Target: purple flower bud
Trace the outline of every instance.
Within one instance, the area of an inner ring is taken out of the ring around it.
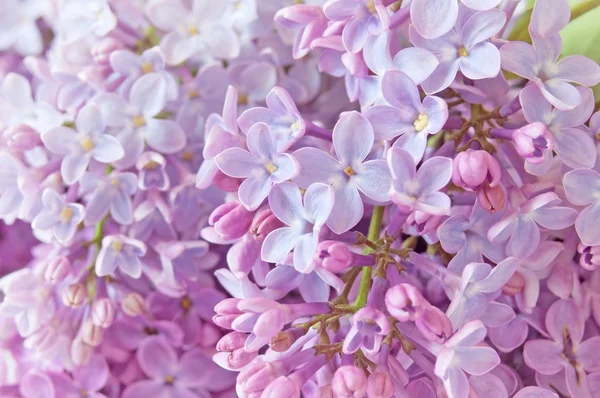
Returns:
[[[118,40],[110,37],[106,37],[94,44],[90,50],[90,52],[93,57],[95,62],[99,64],[108,64],[111,53],[115,51],[120,50],[124,48],[123,43]]]
[[[94,302],[92,306],[92,319],[94,324],[103,328],[107,328],[111,326],[113,322],[115,314],[115,308],[114,304],[110,299],[106,298],[102,298]]]
[[[96,325],[91,321],[89,320],[84,322],[82,326],[81,335],[83,342],[93,347],[96,347],[100,345],[103,339],[104,333],[104,329],[101,327]]]
[[[71,357],[75,365],[81,366],[87,363],[91,357],[94,351],[94,347],[87,344],[78,338],[72,342],[70,351]]]
[[[283,226],[284,225],[273,213],[271,209],[268,208],[258,211],[255,215],[250,228],[250,232],[253,236],[256,241],[262,242],[270,232]]]
[[[367,390],[367,394],[368,398],[391,398],[394,394],[395,391],[394,382],[391,375],[386,371],[379,371],[377,370],[369,376],[368,381]]]
[[[442,343],[446,341],[453,331],[452,325],[450,320],[446,314],[436,307],[432,306],[427,306],[419,315],[419,316],[415,322],[416,327],[419,329],[425,338],[431,341]]]
[[[505,295],[514,296],[521,292],[525,286],[526,282],[524,278],[517,272],[515,272],[508,282],[503,286],[502,291]]]
[[[217,343],[216,347],[217,351],[223,352],[228,351],[233,351],[243,347],[247,337],[246,333],[234,331],[222,337]]]
[[[254,213],[247,210],[243,205],[236,201],[232,202],[229,202],[219,206],[212,212],[209,218],[209,224],[214,226],[216,232],[225,240],[232,240],[240,238],[247,233],[253,221]]]
[[[57,256],[50,260],[47,265],[44,273],[44,277],[46,281],[53,284],[57,284],[63,281],[66,276],[70,273],[71,269],[71,263],[66,257],[62,256]]]
[[[25,152],[30,150],[41,144],[39,132],[29,126],[22,124],[18,124],[8,129],[5,133],[6,143],[9,149],[18,152]]]
[[[600,246],[587,246],[580,242],[577,247],[578,254],[580,252],[579,264],[585,269],[592,271],[596,270],[600,265]]]
[[[417,312],[421,310],[424,304],[428,305],[421,293],[417,288],[409,284],[403,283],[404,284],[397,285],[388,290],[385,297],[385,302],[389,313],[401,322],[414,321],[417,317]]]
[[[470,149],[460,153],[454,158],[454,164],[452,176],[452,180],[454,184],[469,191],[477,191],[485,181],[492,187],[496,186],[500,181],[501,175],[501,170],[500,166],[494,157],[486,151],[482,150],[474,150]]]
[[[554,150],[555,145],[555,141],[554,137],[545,124],[538,122],[534,122],[514,131],[512,135],[517,152],[529,162],[534,164],[543,163],[545,152]]]
[[[263,390],[278,377],[277,373],[274,366],[258,357],[245,367],[239,374],[237,378],[237,382],[241,387],[242,391],[248,394],[255,392],[259,392]]]
[[[127,315],[131,317],[136,317],[144,312],[145,305],[145,301],[143,297],[138,293],[129,293],[123,300],[121,306],[123,312]]]
[[[313,260],[317,265],[331,272],[340,272],[353,265],[353,254],[345,243],[334,241],[325,241],[320,242],[315,253]]]
[[[218,171],[215,176],[213,181],[216,187],[226,192],[236,192],[241,184],[241,180],[236,178],[231,177],[226,175],[220,171]]]
[[[76,283],[71,285],[67,286],[62,295],[62,300],[63,304],[69,307],[76,308],[80,307],[83,303],[86,297],[86,290],[85,286],[81,283]]]
[[[283,396],[291,398],[300,398],[300,389],[296,383],[288,377],[281,376],[269,384],[265,389],[260,397],[263,398],[278,398]]]
[[[506,196],[504,190],[500,184],[494,187],[490,187],[488,184],[484,184],[478,192],[478,199],[480,206],[488,212],[491,213],[504,209]]]
[[[233,321],[242,313],[237,307],[238,303],[242,300],[234,298],[229,298],[231,299],[226,299],[218,303],[215,308],[216,315],[213,316],[213,321],[216,325],[226,329],[231,329]]]
[[[228,369],[238,370],[243,368],[254,360],[258,356],[258,352],[248,352],[243,348],[239,348],[234,350],[230,352],[220,352],[214,355],[213,360],[221,366]]]
[[[367,379],[363,370],[353,365],[348,365],[338,368],[333,377],[332,382],[332,388],[334,396],[343,397],[348,397],[361,398],[367,393]]]

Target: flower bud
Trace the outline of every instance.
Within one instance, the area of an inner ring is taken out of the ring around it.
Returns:
[[[494,213],[495,211],[499,211],[503,209],[505,205],[505,194],[504,190],[500,184],[494,187],[490,187],[488,184],[484,184],[478,191],[478,200],[481,207],[490,213]]]
[[[283,352],[288,350],[296,340],[294,335],[289,331],[280,331],[276,336],[271,339],[270,346],[271,349],[276,352]]]
[[[534,122],[518,129],[513,132],[512,137],[515,144],[515,148],[519,154],[527,161],[533,164],[538,164],[543,162],[545,158],[545,151],[554,149],[555,143],[555,139],[551,132],[547,129],[546,125],[540,122]]]
[[[249,364],[244,367],[240,372],[237,378],[237,382],[245,393],[259,392],[263,390],[273,381],[279,376],[275,370],[274,366],[258,357]]]
[[[113,323],[115,312],[115,307],[113,303],[110,299],[106,298],[102,298],[94,302],[92,306],[92,319],[94,324],[103,328],[108,328]]]
[[[250,232],[253,236],[256,241],[262,242],[270,232],[283,226],[283,224],[273,213],[271,209],[267,208],[260,211],[255,214],[252,224],[250,228]]]
[[[258,356],[258,352],[247,352],[244,348],[240,348],[229,352],[220,352],[216,353],[213,357],[213,361],[220,365],[222,367],[228,369],[233,369],[238,370],[243,368],[249,364]]]
[[[62,300],[64,305],[69,307],[76,308],[80,307],[83,304],[86,297],[86,291],[85,286],[81,283],[76,283],[66,287],[62,295]]]
[[[214,177],[213,182],[216,187],[226,192],[236,192],[239,188],[241,182],[240,180],[226,175],[219,170]]]
[[[18,152],[24,152],[32,149],[41,144],[40,135],[36,130],[29,126],[21,124],[18,124],[8,129],[5,134],[6,138],[6,143],[9,149]]]
[[[521,292],[525,286],[525,279],[517,272],[515,272],[508,282],[503,286],[502,291],[505,294],[509,296],[514,296]]]
[[[353,265],[353,254],[345,243],[343,243],[336,241],[324,241],[319,243],[316,251],[314,255],[313,260],[317,265],[331,272],[340,272]]]
[[[600,265],[600,246],[585,246],[584,244],[580,243],[577,248],[577,250],[580,254],[579,262],[582,267],[587,270],[592,271],[596,270]]]
[[[417,317],[417,311],[419,311],[424,303],[428,304],[418,289],[410,284],[403,283],[398,285],[397,285],[388,290],[385,296],[385,302],[389,313],[401,322],[414,321]]]
[[[236,350],[237,349],[243,348],[247,337],[246,333],[235,331],[225,335],[217,342],[216,347],[217,351],[223,352]]]
[[[144,298],[138,293],[131,293],[126,296],[122,302],[121,307],[123,312],[127,315],[131,317],[136,317],[144,312],[145,302]]]
[[[118,40],[110,37],[107,37],[100,40],[92,46],[90,52],[93,57],[95,62],[99,64],[107,64],[112,53],[123,48],[123,44]]]
[[[73,340],[70,351],[71,357],[75,365],[79,366],[83,365],[87,363],[91,357],[94,351],[94,347],[87,344],[78,338],[78,339]]]
[[[83,342],[93,347],[99,346],[103,339],[104,329],[94,324],[92,321],[88,320],[89,321],[85,321],[82,327],[81,335]]]
[[[48,263],[44,272],[44,279],[48,282],[55,284],[62,282],[65,278],[71,271],[71,263],[66,257],[62,256],[58,256],[51,259]]]
[[[338,368],[333,377],[332,382],[332,388],[334,396],[345,397],[350,397],[361,398],[367,393],[367,379],[363,370],[353,365],[348,365]]]
[[[242,300],[234,298],[230,298],[222,301],[217,304],[215,308],[216,315],[213,316],[213,321],[216,325],[226,329],[232,329],[232,324],[235,319],[243,313],[237,308],[238,303]]]
[[[427,306],[420,312],[415,324],[416,326],[425,338],[431,341],[436,342],[441,344],[447,340],[447,338],[451,336],[453,332],[452,324],[448,316],[436,307],[432,306]]]
[[[300,389],[296,383],[288,377],[284,376],[281,376],[269,384],[265,389],[260,397],[263,398],[279,398],[281,397],[298,398],[301,396]]]
[[[368,398],[391,398],[394,394],[395,390],[394,383],[390,374],[385,371],[377,370],[371,374],[368,379],[367,394]]]
[[[254,215],[254,213],[249,211],[240,203],[236,201],[232,201],[221,205],[214,210],[209,217],[209,224],[214,226],[215,230],[219,236],[225,240],[232,240],[240,238],[247,233],[251,226]]]
[[[454,164],[452,176],[452,180],[455,185],[469,191],[477,191],[485,181],[492,187],[496,186],[500,181],[501,175],[501,170],[500,166],[494,157],[485,150],[476,150],[468,149],[467,151],[461,152],[454,157]]]

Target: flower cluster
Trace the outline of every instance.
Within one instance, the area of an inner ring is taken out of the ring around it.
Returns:
[[[595,114],[594,86],[600,83],[600,65],[582,55],[564,55],[561,30],[597,6],[590,0],[572,11],[570,1],[468,0],[3,0],[0,6],[0,386],[0,397],[43,398],[341,397],[396,398],[476,397],[523,398],[596,397],[600,388],[600,161],[600,112]]]

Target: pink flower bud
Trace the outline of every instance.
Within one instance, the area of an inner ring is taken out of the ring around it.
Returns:
[[[295,341],[295,336],[291,332],[287,331],[281,331],[272,339],[270,343],[270,347],[273,351],[278,352],[283,352],[288,350]]]
[[[353,265],[353,254],[345,243],[334,241],[325,241],[320,242],[315,253],[313,260],[317,265],[331,272],[340,272]]]
[[[225,240],[232,240],[240,238],[247,233],[252,223],[254,213],[249,211],[240,203],[236,201],[221,204],[212,212],[209,218],[209,224],[214,226],[216,232]]]
[[[144,312],[145,305],[145,301],[143,297],[138,293],[129,293],[123,300],[121,306],[123,312],[127,315],[131,317],[136,317]]]
[[[501,175],[501,170],[500,166],[494,157],[486,151],[482,150],[476,150],[468,149],[467,151],[461,152],[454,157],[454,164],[452,176],[452,180],[455,185],[469,191],[477,191],[481,185],[486,182],[492,187],[496,186],[500,181]]]
[[[24,152],[32,149],[41,144],[40,135],[36,130],[29,126],[21,124],[18,124],[8,129],[5,134],[6,138],[6,143],[9,148],[10,149],[17,152]]]
[[[409,284],[404,283],[394,286],[388,290],[385,296],[385,302],[389,313],[401,322],[414,321],[417,317],[416,313],[420,310],[424,303],[428,305],[419,290],[415,287]]]
[[[272,365],[258,357],[242,369],[237,378],[237,382],[241,387],[242,391],[248,394],[255,392],[259,392],[263,390],[279,376]]]
[[[540,122],[534,122],[514,131],[512,135],[516,151],[529,162],[533,164],[538,164],[544,162],[544,152],[548,150],[553,150],[555,145],[555,139],[551,132],[547,129],[546,125]]]
[[[83,304],[86,297],[86,291],[85,286],[81,283],[76,283],[66,287],[62,295],[62,300],[64,305],[69,307],[76,308],[80,307]]]
[[[242,348],[232,351],[227,357],[227,363],[230,368],[235,369],[241,369],[247,365],[258,356],[258,352],[247,352]]]
[[[94,302],[92,306],[92,319],[94,324],[103,328],[108,328],[113,323],[115,312],[115,307],[113,303],[110,299],[106,298],[102,298]]]
[[[101,64],[105,64],[109,62],[109,58],[112,52],[119,50],[123,48],[123,43],[116,39],[108,37],[102,39],[93,45],[90,51],[93,57],[95,62]]]
[[[425,338],[431,341],[442,343],[446,341],[452,334],[453,330],[451,322],[447,315],[436,307],[432,306],[426,306],[419,314],[419,316],[415,322],[416,327],[419,329]]]
[[[503,209],[505,205],[505,194],[504,190],[501,185],[501,184],[491,188],[488,184],[484,184],[478,192],[478,200],[481,207],[490,213],[494,213],[495,211],[499,211]]]
[[[353,365],[348,365],[338,368],[333,377],[332,382],[332,389],[335,397],[348,397],[361,398],[367,393],[367,379],[363,370]]]
[[[292,380],[289,377],[281,376],[269,384],[265,389],[260,397],[263,398],[278,398],[283,397],[296,398],[300,398],[300,390],[297,384]]]
[[[521,292],[525,286],[526,283],[524,278],[517,272],[516,272],[503,287],[502,290],[503,293],[510,296],[514,296]]]
[[[72,342],[70,351],[71,357],[75,365],[79,366],[83,365],[87,363],[91,357],[94,351],[94,347],[87,344],[80,339],[76,339]]]
[[[224,336],[217,342],[216,347],[217,351],[223,352],[236,350],[237,349],[243,348],[245,342],[247,337],[246,333],[234,331]]]
[[[71,263],[66,257],[62,256],[58,256],[51,259],[48,263],[45,270],[44,275],[45,280],[53,284],[57,284],[63,281],[66,276],[70,273],[71,269]]]
[[[81,335],[83,342],[91,346],[95,347],[99,346],[103,339],[104,333],[104,329],[94,324],[92,321],[89,320],[84,322],[83,327],[82,325]]]
[[[283,223],[278,219],[275,216],[271,210],[267,208],[257,212],[253,219],[252,224],[250,228],[250,232],[253,236],[256,241],[261,242],[265,239],[268,234],[274,230],[283,226]]]
[[[367,394],[368,398],[391,398],[394,394],[395,391],[394,382],[391,376],[388,372],[384,371],[376,371],[370,375],[368,379]]]
[[[236,192],[241,184],[241,180],[228,176],[223,173],[219,170],[216,174],[213,181],[216,187],[226,192]]]
[[[242,300],[234,298],[230,298],[222,301],[215,306],[216,315],[213,316],[213,321],[216,325],[226,329],[232,329],[232,324],[235,319],[243,313],[237,308],[238,303]]]

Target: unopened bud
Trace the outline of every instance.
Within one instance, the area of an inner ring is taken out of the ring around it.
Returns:
[[[334,396],[345,397],[363,397],[367,391],[367,379],[363,370],[353,365],[349,365],[345,366],[341,366],[335,373],[332,380],[332,388]]]
[[[81,334],[83,342],[93,347],[99,346],[103,339],[104,333],[104,329],[94,324],[92,321],[88,320],[83,323]]]
[[[478,190],[478,200],[481,207],[490,213],[494,213],[495,211],[499,211],[503,209],[505,205],[505,194],[504,190],[500,184],[492,188],[489,184],[485,184]]]
[[[232,240],[240,238],[248,232],[252,223],[254,213],[249,211],[239,202],[233,201],[218,206],[211,214],[209,218],[209,224],[214,226],[216,232],[225,240]]]
[[[521,292],[525,286],[525,279],[517,272],[515,272],[508,282],[503,286],[502,291],[505,294],[509,296],[514,296]]]
[[[53,284],[57,284],[63,281],[66,276],[70,273],[71,267],[71,263],[66,257],[62,256],[57,256],[50,260],[47,265],[44,273],[44,277],[46,281]]]
[[[123,313],[131,317],[136,317],[144,312],[145,302],[144,298],[138,293],[131,293],[126,296],[122,302],[121,306]]]
[[[103,328],[108,328],[113,323],[115,312],[115,307],[113,303],[110,299],[106,298],[102,298],[94,302],[92,306],[92,319],[94,324]]]
[[[94,347],[87,344],[80,339],[76,339],[72,342],[70,352],[72,361],[75,365],[79,366],[83,365],[87,363],[91,357],[94,351]]]
[[[62,295],[62,300],[64,305],[69,307],[76,308],[80,307],[83,304],[86,297],[86,291],[85,286],[81,283],[76,283],[66,287]]]

